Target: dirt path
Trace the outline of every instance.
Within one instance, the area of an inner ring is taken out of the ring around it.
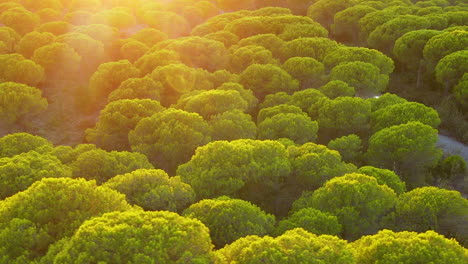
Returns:
[[[439,134],[439,139],[436,145],[443,149],[444,153],[447,154],[452,154],[452,155],[456,154],[462,156],[468,163],[468,146],[452,138],[442,135]]]

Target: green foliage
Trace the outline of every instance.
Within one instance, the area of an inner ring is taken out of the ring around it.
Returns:
[[[454,87],[453,92],[454,95],[456,100],[461,104],[464,109],[468,109],[468,75],[466,72],[460,80],[458,84]]]
[[[25,0],[21,0],[17,2],[19,2],[26,8],[29,10],[38,11],[36,10],[42,9],[47,7],[50,8],[57,10],[60,10],[64,8],[64,7],[60,0],[47,0],[39,1]]]
[[[153,167],[146,157],[139,153],[134,153],[125,151],[119,152],[115,151],[109,152],[99,149],[91,150],[81,153],[71,165],[73,172],[73,178],[83,178],[91,180],[95,180],[98,184],[104,183],[111,178],[117,175],[131,172],[137,169],[152,169]]]
[[[43,178],[48,178],[71,177],[72,175],[71,169],[67,166],[62,164],[56,157],[49,154],[40,154],[34,151],[20,154],[13,157],[8,157],[0,158],[0,199],[4,199],[26,189],[35,182]]]
[[[96,13],[91,16],[90,21],[91,23],[100,24],[105,24],[121,29],[128,28],[134,26],[136,22],[132,12],[130,10],[113,8],[107,10],[103,10]]]
[[[153,28],[160,30],[167,34],[171,38],[177,38],[183,36],[188,35],[190,30],[188,22],[185,18],[173,12],[168,11],[156,10],[149,10],[144,13],[142,18],[142,22]]]
[[[229,48],[239,42],[239,38],[234,34],[230,32],[222,30],[222,31],[215,32],[208,34],[204,36],[205,38],[215,40],[223,43],[226,48]]]
[[[285,219],[279,222],[276,228],[275,232],[278,236],[289,230],[297,228],[301,228],[311,233],[318,235],[338,235],[342,232],[342,227],[339,223],[337,217],[329,213],[323,212],[319,210],[311,208],[305,208],[293,213]]]
[[[359,36],[361,43],[366,43],[369,36],[371,32],[372,32],[378,27],[386,22],[390,21],[396,17],[400,14],[407,14],[412,12],[407,10],[409,8],[403,7],[398,8],[392,7],[394,8],[387,8],[370,13],[361,18],[358,22],[360,29]]]
[[[295,57],[287,59],[281,67],[290,74],[290,75],[301,83],[301,87],[304,88],[319,87],[323,80],[323,76],[325,73],[325,69],[324,65],[320,62],[312,58],[304,57]]]
[[[266,119],[271,118],[279,114],[293,114],[298,115],[307,116],[298,106],[286,104],[280,104],[275,106],[263,108],[259,111],[257,118],[257,123],[259,124],[266,120]]]
[[[278,63],[274,58],[271,52],[267,49],[261,46],[251,45],[247,45],[249,46],[244,46],[231,48],[230,69],[233,71],[231,72],[240,73],[243,71],[249,66],[253,64],[276,64]]]
[[[389,233],[368,238],[377,242],[360,247],[323,234],[341,236],[350,241],[387,227],[397,231],[435,231],[468,246],[466,198],[468,182],[466,162],[462,157],[443,155],[437,129],[463,143],[468,139],[467,6],[463,0],[237,0],[178,0],[174,1],[128,0],[0,0],[0,264],[92,263],[238,263],[361,263],[466,262],[468,252],[435,234]],[[166,212],[147,213],[143,211],[167,210],[180,213],[197,201],[185,214],[202,219],[201,223]],[[430,185],[462,191],[461,195],[438,189],[412,189]],[[132,213],[102,215],[102,213],[135,209]],[[282,221],[274,227],[273,217],[264,212],[274,213]],[[209,236],[210,231],[217,248],[233,243],[215,252]],[[96,217],[76,232],[83,221]],[[387,89],[395,94],[380,94]],[[274,239],[263,235],[280,235]]]
[[[73,32],[62,34],[56,38],[56,41],[60,43],[65,43],[72,47],[82,59],[81,60],[80,70],[85,72],[90,71],[91,73],[95,71],[99,64],[103,63],[106,58],[104,49],[104,45],[100,40],[96,40],[85,34],[81,33]]]
[[[235,34],[241,39],[250,37],[261,34],[270,34],[268,33],[278,34],[284,31],[285,25],[304,24],[310,24],[314,22],[306,17],[293,16],[286,14],[275,14],[277,15],[270,14],[257,16],[247,16],[239,18],[229,22],[224,29]],[[274,8],[269,8],[271,12]],[[285,11],[289,13],[290,11],[286,9]],[[266,8],[262,10],[269,10]],[[276,9],[276,11],[280,9]]]
[[[433,173],[436,178],[453,180],[460,176],[466,175],[467,169],[467,164],[464,158],[458,155],[452,155],[442,159],[441,159],[435,168]]]
[[[247,89],[252,90],[259,99],[263,99],[267,94],[284,91],[290,93],[296,91],[299,87],[299,83],[284,70],[277,66],[269,64],[264,65],[256,64],[251,65],[245,70],[240,74],[240,83]]]
[[[345,9],[336,13],[333,18],[333,23],[331,26],[331,32],[335,39],[340,40],[340,42],[353,43],[359,43],[359,20],[363,17],[368,14],[376,11],[375,8],[368,5],[364,2],[363,4],[359,4]]]
[[[118,88],[110,93],[108,97],[108,103],[115,101],[123,99],[145,99],[160,100],[160,93],[163,88],[161,83],[155,81],[147,77],[142,78],[130,78],[122,82]]]
[[[248,107],[248,103],[244,100],[239,91],[233,90],[210,90],[208,91],[202,91],[191,93],[186,94],[179,98],[178,103],[174,106],[177,108],[182,109],[188,112],[192,112],[200,114],[204,119],[209,120],[212,116],[216,115],[221,114],[227,111],[237,110],[246,111]]]
[[[385,185],[380,185],[374,177],[356,173],[352,173],[341,177],[336,177],[330,180],[322,187],[313,192],[309,198],[311,207],[337,216],[340,223],[343,227],[343,237],[347,239],[354,240],[363,235],[371,234],[381,229],[384,223],[383,217],[391,211],[396,202],[396,195],[394,191]]]
[[[276,93],[267,95],[259,106],[259,108],[260,110],[266,108],[273,107],[279,105],[285,104],[289,104],[292,99],[291,95],[290,95],[285,92],[278,92]]]
[[[122,82],[130,78],[138,77],[140,73],[139,70],[128,61],[126,60],[120,60],[122,61],[109,62],[101,64],[94,73],[91,77],[89,83],[89,88],[91,93],[96,99],[108,96],[108,94],[116,89],[120,86]]]
[[[348,247],[347,242],[336,237],[327,235],[317,236],[302,229],[299,228],[291,230],[276,238],[266,236],[262,238],[257,236],[248,236],[240,239],[218,251],[225,258],[228,263],[237,263],[241,264],[256,263],[322,263],[326,264],[345,263],[353,264],[357,263],[354,256],[354,251]]]
[[[381,184],[386,185],[393,190],[394,190],[397,195],[399,195],[405,192],[406,188],[405,184],[393,171],[385,169],[378,168],[370,166],[363,166],[357,170],[358,173],[367,175],[376,178],[378,183]]]
[[[337,80],[333,80],[320,87],[318,90],[324,94],[326,96],[331,99],[334,99],[338,97],[343,97],[345,96],[352,97],[356,94],[355,88],[351,86],[347,83],[342,81]]]
[[[163,86],[161,93],[162,103],[166,106],[176,102],[180,95],[196,90],[209,90],[214,88],[214,86],[210,79],[210,73],[202,69],[189,67],[183,64],[172,64],[164,66],[158,67],[148,76],[156,81],[161,82]]]
[[[29,58],[33,55],[35,50],[43,46],[51,44],[55,40],[56,36],[51,33],[47,32],[41,32],[33,31],[23,36],[16,46],[16,51],[24,56],[24,57]]]
[[[15,218],[10,221],[2,225],[2,231],[0,231],[0,240],[1,244],[0,249],[0,263],[7,263],[17,264],[22,263],[37,263],[30,260],[32,259],[40,257],[40,252],[36,251],[43,251],[47,250],[48,243],[51,243],[51,237],[42,229],[37,227],[36,224],[26,219]]]
[[[215,89],[220,90],[224,90],[228,91],[230,90],[234,90],[239,92],[242,98],[242,99],[246,101],[248,105],[247,112],[251,112],[256,108],[258,103],[258,99],[256,98],[251,90],[246,89],[240,84],[228,81],[229,82],[222,82],[224,83]]]
[[[152,28],[145,28],[140,30],[131,36],[130,38],[134,39],[142,43],[143,43],[149,47],[151,47],[162,41],[166,40],[168,38],[167,34],[159,30]]]
[[[0,124],[6,124],[8,127],[15,123],[20,124],[24,124],[28,123],[26,119],[34,117],[47,109],[48,103],[46,99],[42,97],[42,93],[39,89],[23,84],[11,82],[5,82],[0,84]]]
[[[251,116],[239,110],[232,110],[211,117],[211,119],[209,122],[212,132],[212,137],[213,141],[219,140],[223,140],[250,139],[255,139],[257,134],[257,127]]]
[[[273,141],[260,141],[243,139],[228,142],[224,141],[211,142],[205,146],[198,148],[195,154],[189,162],[180,166],[177,170],[177,175],[181,176],[183,180],[192,186],[196,193],[198,198],[211,198],[223,195],[242,198],[257,203],[267,200],[267,195],[279,189],[282,183],[289,174],[291,170],[285,147],[281,143]]]
[[[159,43],[153,48],[158,49],[167,49],[176,51],[180,56],[181,61],[188,66],[196,68],[201,68],[213,72],[219,69],[223,69],[228,64],[229,54],[223,43],[215,40],[200,37],[193,36],[189,37],[181,38],[175,40],[171,39]]]
[[[13,29],[17,32],[22,35],[32,31],[40,22],[39,16],[37,14],[33,13],[22,7],[15,7],[6,10],[0,14],[0,20],[4,25],[9,27]]]
[[[5,44],[6,52],[7,53],[13,52],[16,44],[20,41],[21,37],[13,28],[6,26],[1,26],[0,29],[0,42],[2,42]]]
[[[224,196],[214,199],[208,199],[202,200],[192,205],[184,211],[184,216],[198,219],[209,228],[211,237],[215,246],[219,248],[247,235],[265,235],[272,231],[275,221],[275,217],[262,211],[259,207],[249,202],[237,199],[234,199]]]
[[[306,15],[307,11],[307,8],[315,1],[311,0],[305,0],[307,1],[299,0],[286,0],[286,4],[288,8],[292,10],[294,14],[305,15]]]
[[[42,23],[47,22],[55,21],[56,20],[61,20],[59,19],[63,18],[62,13],[57,10],[52,8],[46,7],[47,8],[43,8],[37,11],[36,14],[38,14]]]
[[[319,110],[318,121],[321,132],[321,136],[334,138],[338,136],[342,136],[354,133],[359,135],[365,133],[369,127],[369,124],[371,112],[371,104],[364,99],[356,97],[339,97],[332,100],[327,100]]]
[[[431,26],[427,18],[410,15],[400,15],[395,18],[388,20],[380,26],[379,26],[369,34],[369,37],[367,41],[370,47],[377,49],[387,54],[391,55],[396,41],[396,40],[402,36],[406,33],[411,31],[423,29],[427,29]]]
[[[468,66],[466,62],[468,61],[468,50],[461,50],[463,51],[458,51],[450,54],[442,58],[437,64],[435,70],[435,74],[437,81],[445,86],[446,92],[451,88],[457,84],[464,74],[468,72]]]
[[[45,32],[55,34],[53,35],[59,36],[68,33],[71,29],[72,25],[67,22],[63,21],[51,21],[53,22],[48,22],[41,25],[36,28],[36,31],[43,33]]]
[[[326,145],[329,149],[338,151],[342,157],[344,161],[356,164],[359,162],[362,155],[362,141],[360,137],[354,134],[349,134],[351,135],[343,136],[332,140]]]
[[[301,146],[290,146],[288,149],[289,158],[291,162],[292,170],[292,176],[301,187],[302,190],[311,190],[316,189],[323,185],[326,181],[334,177],[343,175],[355,171],[356,169],[354,165],[345,163],[341,160],[340,154],[336,151],[328,149],[326,146],[320,145],[313,143],[307,143]]]
[[[437,162],[441,155],[441,151],[435,148],[435,143],[438,141],[437,130],[427,125],[417,122],[409,122],[405,124],[393,126],[380,130],[371,136],[369,140],[369,146],[367,152],[367,157],[370,165],[392,170],[402,177],[407,184],[412,187],[424,184],[424,171],[425,167],[433,165]]]
[[[327,28],[330,28],[334,18],[335,14],[353,5],[352,4],[351,1],[347,0],[334,1],[332,2],[326,0],[319,0],[310,5],[307,11],[307,16],[318,22]]]
[[[311,142],[315,140],[317,136],[318,126],[317,122],[312,120],[307,116],[302,113],[301,114],[287,113],[281,113],[267,118],[258,124],[258,139],[272,139],[287,138],[292,140],[298,144],[303,144],[307,142]]]
[[[363,95],[380,93],[384,91],[387,87],[389,80],[389,76],[384,74],[380,74],[380,69],[376,66],[370,63],[358,61],[351,62],[342,63],[334,67],[331,71],[329,77],[331,81],[336,80],[344,81],[354,88],[356,88],[356,92]]]
[[[434,187],[421,187],[400,195],[396,204],[395,213],[395,228],[398,230],[409,230],[419,232],[423,232],[429,230],[433,230],[446,236],[455,238],[465,247],[468,243],[468,233],[467,235],[468,224],[466,220],[468,216],[468,201],[462,197],[460,193],[456,191],[451,191]]]
[[[10,134],[0,138],[0,158],[7,157],[12,157],[19,154],[28,152],[33,150],[39,153],[43,153],[51,151],[53,147],[52,143],[46,139],[41,137],[26,133],[16,133],[14,134]]]
[[[417,262],[440,264],[448,263],[461,264],[468,261],[468,253],[466,249],[459,245],[456,241],[448,239],[432,231],[428,231],[424,233],[406,232],[402,232],[396,233],[389,230],[384,230],[374,235],[366,236],[352,243],[351,246],[356,249],[358,263],[369,264],[378,262],[383,264],[398,263],[419,263]]]
[[[243,9],[246,10],[250,9],[253,7],[253,3],[251,3],[252,1],[243,0],[239,1],[227,0],[219,0],[218,2],[219,6],[222,10],[229,11],[235,11]]]
[[[8,54],[0,55],[0,82],[13,82],[22,83],[31,86],[36,86],[40,83],[45,79],[44,69],[39,65],[35,62],[24,58],[22,55],[14,53],[15,54]]]
[[[211,132],[208,123],[199,115],[195,113],[189,113],[181,110],[169,109],[143,119],[137,124],[136,128],[129,133],[129,140],[132,150],[138,152],[145,154],[148,158],[157,168],[161,168],[170,174],[174,173],[178,165],[187,162],[194,153],[196,148],[206,144],[211,141]]]
[[[7,54],[8,52],[8,48],[4,42],[2,41],[0,41],[0,54]]]
[[[296,23],[298,24],[287,24],[284,28],[282,33],[278,35],[278,36],[284,40],[288,41],[300,38],[311,37],[328,37],[328,30],[323,27],[319,23],[315,22],[311,22],[313,23],[302,24]]]
[[[339,44],[335,41],[331,40],[327,38],[319,37],[313,38],[300,38],[287,42],[284,48],[283,61],[293,57],[310,57],[319,61],[323,61],[323,60],[328,53],[339,47]]]
[[[416,102],[406,102],[404,103],[400,103],[388,106],[372,113],[371,124],[372,122],[372,130],[376,132],[384,128],[390,127],[396,125],[404,124],[409,122],[416,121],[429,126],[436,128],[440,123],[440,119],[436,110],[432,108]]]
[[[169,177],[163,170],[147,169],[139,169],[129,173],[118,175],[107,181],[103,186],[117,191],[126,195],[127,201],[131,204],[137,205],[141,207],[145,210],[155,211],[162,210],[177,212],[185,208],[189,205],[194,202],[195,194],[190,186],[181,181],[180,177]]]
[[[422,66],[423,54],[423,50],[427,42],[433,37],[442,33],[441,31],[423,29],[421,30],[417,30],[411,31],[406,33],[396,40],[393,51],[393,53],[398,61],[404,64],[408,69],[415,70]]]
[[[394,69],[394,65],[392,59],[388,57],[381,52],[377,50],[360,47],[341,47],[334,50],[328,54],[324,59],[324,63],[327,68],[331,69],[338,65],[342,63],[349,62],[353,62],[357,61],[370,63],[379,68],[381,74],[388,74],[392,73]]]
[[[305,112],[314,120],[318,119],[319,114],[319,110],[328,100],[325,95],[318,90],[312,88],[298,91],[293,94],[289,103],[299,107]]]
[[[54,148],[51,152],[51,154],[57,157],[63,164],[70,165],[83,153],[91,150],[95,150],[97,149],[95,145],[89,144],[80,144],[78,145],[77,145],[73,148],[69,146],[58,146]]]
[[[437,35],[428,40],[424,48],[423,53],[424,59],[428,62],[429,66],[434,68],[441,59],[446,56],[454,52],[466,49],[468,45],[468,32],[463,30],[454,30],[456,31],[446,32]]]
[[[256,45],[261,46],[271,51],[274,57],[277,58],[281,57],[283,54],[284,50],[283,50],[286,42],[279,38],[277,35],[273,34],[259,34],[257,35],[242,39],[238,42],[239,46]]]
[[[65,43],[52,43],[41,47],[35,50],[31,59],[32,60],[43,67],[48,78],[62,78],[63,76],[67,76],[75,74],[79,69],[80,64],[82,59],[80,55],[71,47]],[[61,58],[58,61],[57,58]]]
[[[125,99],[108,103],[100,113],[99,119],[94,128],[88,129],[86,132],[87,141],[96,144],[97,146],[106,150],[116,150],[120,151],[125,150],[130,150],[130,145],[128,139],[128,133],[135,128],[139,121],[145,117],[149,117],[156,113],[163,111],[164,109],[158,101],[147,99]]]
[[[16,194],[0,202],[0,224],[2,232],[0,249],[3,260],[10,263],[16,260],[31,262],[36,258],[45,255],[48,246],[64,237],[71,236],[85,220],[106,212],[131,210],[131,206],[126,203],[124,195],[103,187],[97,187],[95,182],[82,179],[56,178],[45,178],[33,184],[33,185],[25,191]],[[8,251],[14,247],[16,250]],[[29,233],[34,235],[29,237]]]
[[[166,263],[170,264],[181,263],[210,263],[210,252],[212,248],[208,230],[200,221],[179,216],[175,213],[161,211],[157,212],[129,211],[131,212],[113,212],[92,219],[83,223],[54,259],[54,263],[114,263],[118,264],[129,263]]]
[[[394,94],[386,93],[376,98],[371,98],[367,100],[371,102],[372,112],[375,112],[381,109],[383,109],[392,105],[404,103],[408,102],[407,100]]]
[[[155,69],[160,66],[165,66],[171,64],[180,63],[180,57],[177,52],[170,50],[163,49],[152,52],[148,52],[137,60],[134,65],[140,70],[142,77],[150,73]]]
[[[210,79],[213,84],[213,87],[218,87],[218,88],[222,86],[226,83],[231,83],[227,85],[231,86],[233,83],[243,88],[242,85],[238,84],[239,76],[226,70],[218,70],[210,74]],[[236,90],[238,89],[233,89]]]

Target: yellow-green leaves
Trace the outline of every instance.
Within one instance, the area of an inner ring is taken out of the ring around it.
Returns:
[[[105,183],[103,186],[116,190],[121,193],[125,194],[129,203],[140,206],[145,210],[157,211],[158,210],[164,210],[176,212],[180,212],[189,205],[194,202],[195,194],[190,185],[183,182],[180,177],[169,177],[163,170],[149,169],[139,169],[132,172],[115,176]]]
[[[22,83],[31,86],[36,86],[45,80],[44,68],[42,66],[31,60],[25,58],[19,54],[14,53],[12,54],[6,54],[0,55],[0,82],[13,82]]]
[[[419,234],[414,232],[402,232],[398,233],[388,230],[384,230],[374,235],[366,236],[352,243],[351,246],[356,249],[358,263],[366,264],[379,263],[385,264],[400,263],[426,263],[443,264],[447,263],[462,264],[468,262],[468,253],[466,249],[459,245],[456,241],[447,239],[443,236],[431,231]]]
[[[48,103],[46,99],[41,96],[41,92],[39,89],[22,84],[11,82],[5,82],[0,84],[0,122],[9,126],[16,123],[19,124],[25,124],[29,121],[25,119],[33,117],[47,109]]]
[[[235,240],[248,235],[266,235],[272,230],[275,222],[275,217],[262,211],[259,207],[246,201],[231,198],[224,196],[219,198],[202,200],[192,205],[184,211],[184,216],[198,219],[208,227],[214,244],[218,247],[222,247],[226,244],[234,242]]]
[[[188,263],[212,263],[210,254],[213,247],[210,240],[208,228],[196,219],[185,218],[174,213],[162,211],[154,212],[132,211],[128,212],[116,212],[105,214],[85,222],[58,253],[55,258],[54,263],[98,263],[102,262],[119,264],[130,263],[165,263],[169,264]]]

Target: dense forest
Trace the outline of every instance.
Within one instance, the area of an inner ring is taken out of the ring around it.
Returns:
[[[0,264],[136,263],[289,264],[396,264],[468,264],[468,67],[468,2],[464,0],[47,0],[0,0]],[[443,135],[463,148],[451,152],[439,143]]]

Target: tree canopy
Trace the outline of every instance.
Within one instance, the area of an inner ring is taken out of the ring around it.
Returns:
[[[186,184],[178,177],[169,177],[163,170],[157,169],[139,169],[129,173],[117,175],[103,184],[103,186],[113,189],[121,193],[125,194],[129,203],[140,206],[145,210],[155,211],[160,210],[179,212],[194,201],[195,195],[190,185]]]
[[[215,141],[197,149],[194,155],[190,161],[178,167],[177,173],[185,181],[193,187],[198,198],[213,198],[222,195],[237,197],[257,203],[259,202],[268,203],[267,195],[271,195],[280,187],[282,183],[291,171],[290,164],[285,147],[281,143],[273,141],[262,141],[242,139],[243,140],[225,141]]]
[[[210,259],[210,253],[212,246],[207,228],[198,220],[183,217],[171,212],[160,211],[154,212],[130,211],[128,212],[114,212],[103,215],[84,222],[76,232],[56,255],[53,261],[59,263],[82,263],[103,262],[122,263],[133,262],[146,263],[156,261],[160,263],[169,263],[194,262],[207,263]],[[118,253],[109,253],[107,248],[113,248]]]
[[[83,179],[54,178],[45,178],[34,183],[31,187],[4,200],[0,201],[0,222],[3,230],[1,238],[2,244],[2,257],[7,261],[33,261],[45,255],[49,246],[55,242],[74,233],[85,220],[106,212],[131,210],[131,206],[125,201],[125,196],[115,191],[102,187],[97,187],[94,181],[87,181]],[[28,231],[24,233],[19,231],[24,227]]]
[[[402,176],[405,181],[412,186],[416,186],[424,184],[425,179],[421,174],[425,167],[435,164],[439,158],[441,154],[440,150],[436,148],[435,144],[437,141],[437,131],[431,127],[418,122],[408,122],[408,123],[385,128],[373,134],[369,140],[369,147],[367,151],[367,157],[371,165],[386,168],[395,171],[398,175]]]
[[[396,202],[396,193],[386,185],[380,185],[375,178],[365,175],[357,173],[353,173],[331,179],[322,187],[313,192],[311,196],[306,196],[302,199],[310,200],[303,204],[316,209],[336,215],[340,223],[343,227],[343,237],[347,239],[354,240],[363,235],[371,234],[379,230],[386,224],[383,219],[392,209]]]
[[[48,103],[46,99],[42,97],[42,93],[39,89],[23,84],[11,82],[5,82],[0,84],[0,123],[10,126],[16,124],[24,125],[28,123],[28,119],[36,116],[46,110],[48,106]]]
[[[97,122],[95,127],[87,130],[86,132],[88,141],[97,145],[97,146],[106,150],[116,150],[120,151],[125,150],[130,150],[130,144],[128,141],[128,133],[135,128],[140,120],[146,117],[149,117],[156,113],[165,110],[158,101],[147,99],[125,99],[108,103],[100,113],[98,122]]]
[[[19,154],[28,152],[33,150],[39,153],[43,153],[51,151],[53,146],[51,142],[44,138],[30,134],[26,133],[13,133],[0,138],[0,158],[7,157],[12,157]]]
[[[464,263],[468,258],[468,252],[454,240],[450,240],[432,231],[428,231],[424,233],[406,232],[402,232],[396,233],[389,230],[384,230],[374,235],[366,236],[352,243],[351,246],[357,250],[357,259],[359,263],[374,263],[377,261],[384,263],[395,263],[395,261],[405,263],[410,263],[422,261],[428,261],[434,263]]]
[[[275,217],[262,211],[259,207],[246,201],[238,199],[232,199],[225,196],[214,199],[205,199],[193,204],[183,212],[184,216],[197,219],[203,223],[209,228],[211,237],[214,245],[220,248],[227,244],[229,244],[240,238],[250,235],[266,235],[272,231],[275,221]]]
[[[285,232],[283,235],[274,238],[269,236],[262,237],[256,236],[248,236],[240,239],[218,251],[223,256],[230,262],[243,263],[280,263],[284,261],[295,263],[308,262],[337,263],[357,263],[352,249],[348,248],[346,241],[333,236],[326,235],[318,236],[299,228]]]
[[[130,132],[128,137],[132,150],[144,154],[157,168],[161,168],[171,174],[175,172],[177,166],[188,161],[198,147],[206,144],[211,141],[211,133],[209,125],[200,115],[179,110],[173,109],[168,109],[146,118],[141,119],[136,126],[135,129]]]
[[[468,75],[468,0],[35,0],[0,0],[0,264],[100,263],[285,264],[322,263],[467,263],[467,207]]]

